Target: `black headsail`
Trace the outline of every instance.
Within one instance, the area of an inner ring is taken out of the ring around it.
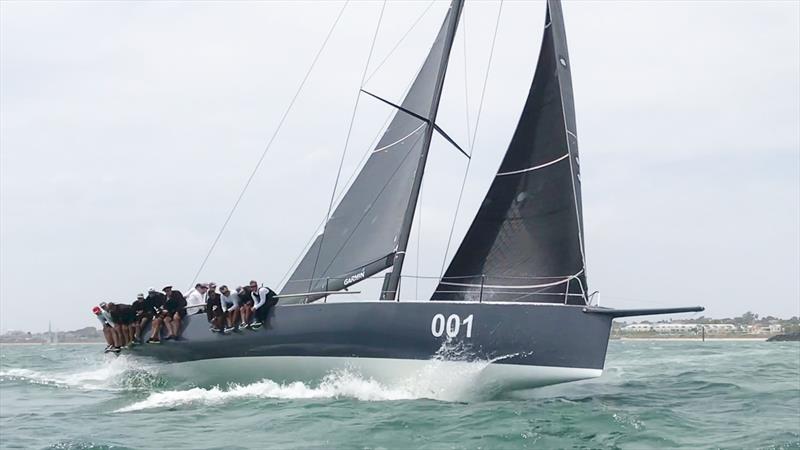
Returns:
[[[560,1],[548,0],[543,41],[533,81],[519,122],[501,166],[472,224],[432,298],[436,300],[523,301],[585,304],[587,299],[578,150],[569,57]]]
[[[365,279],[402,261],[411,218],[419,191],[419,184],[426,159],[448,57],[460,14],[462,0],[453,0],[435,41],[415,80],[392,121],[353,183],[327,221],[323,233],[318,236],[282,290],[281,295],[311,293],[307,296],[286,298],[281,303],[312,301],[324,295],[313,293],[340,290]]]

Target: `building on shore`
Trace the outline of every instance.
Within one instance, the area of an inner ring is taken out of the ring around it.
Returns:
[[[645,323],[632,323],[634,324],[627,325],[621,328],[621,331],[625,333],[640,332],[653,332],[653,324]]]
[[[654,324],[648,323],[635,323],[622,327],[621,331],[624,333],[648,333],[646,332],[661,334],[688,334],[701,333],[704,329],[706,334],[726,334],[738,332],[739,328],[733,324],[717,324],[695,323],[679,323],[672,322],[668,323],[658,323]]]
[[[778,334],[783,332],[783,325],[776,323],[770,324],[758,324],[747,326],[747,331],[752,334]]]

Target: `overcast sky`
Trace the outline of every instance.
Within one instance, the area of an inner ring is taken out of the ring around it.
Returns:
[[[4,2],[0,2],[0,329],[44,330],[49,319],[61,330],[97,324],[89,309],[101,300],[131,301],[139,291],[170,284],[186,289],[344,3],[340,2]],[[602,305],[618,307],[704,305],[713,317],[738,315],[748,310],[785,317],[800,314],[800,4],[796,2],[603,2],[565,2],[564,11],[571,56],[581,156],[588,276],[591,290],[600,290]],[[348,4],[315,68],[200,278],[237,286],[253,278],[277,288],[326,214],[346,134],[382,3],[361,1]],[[469,129],[475,132],[474,157],[455,231],[456,241],[465,233],[509,141],[530,83],[542,35],[544,3],[531,1],[505,1],[483,103],[480,99],[499,2],[468,2],[452,54],[439,123],[467,149]],[[448,3],[388,2],[369,64],[367,89],[398,102],[437,32]],[[440,139],[434,143],[405,273],[439,276],[466,160]],[[374,100],[361,97],[338,191],[352,175],[391,111]],[[432,285],[405,280],[401,297],[429,298]],[[404,41],[392,50],[421,14],[422,18]]]

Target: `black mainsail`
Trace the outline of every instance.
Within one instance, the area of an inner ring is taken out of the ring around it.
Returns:
[[[281,303],[312,301],[323,296],[316,293],[341,290],[393,266],[399,275],[404,255],[428,150],[448,59],[462,6],[462,0],[453,0],[439,32],[421,69],[393,119],[359,174],[326,222],[323,233],[317,236],[279,295],[310,294],[306,296],[284,298]]]
[[[560,1],[548,1],[544,36],[533,81],[519,122],[498,172],[471,226],[433,295],[432,300],[510,301],[585,304],[587,299],[578,150],[569,57]]]

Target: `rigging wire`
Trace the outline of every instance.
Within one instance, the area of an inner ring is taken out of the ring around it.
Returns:
[[[323,270],[323,272],[328,270],[338,256],[353,236],[363,220],[364,220],[374,204],[380,197],[393,179],[402,166],[405,161],[412,152],[408,152],[402,159],[393,173],[388,176],[385,183],[378,192],[370,206],[364,211],[358,221],[350,232],[342,245],[332,258],[329,264]],[[423,136],[419,136],[415,142],[411,145],[411,149],[415,146]]]
[[[299,253],[296,258],[278,284],[280,287],[289,276],[300,260],[307,252],[315,239],[320,233],[317,232],[327,223],[327,214],[315,229],[312,235]],[[372,153],[372,149],[377,143],[386,127],[396,112],[391,111],[380,128],[377,134],[370,145],[368,146],[368,150],[363,156],[357,167],[361,167],[365,159]],[[337,203],[345,195],[351,183],[359,172],[358,169],[352,173],[350,177],[344,185],[345,187],[336,199]]]
[[[471,138],[471,124],[469,110],[470,102],[469,104],[468,89],[468,75],[467,44],[467,23],[466,8],[462,13],[462,44],[464,64],[464,90],[465,110],[467,134],[468,145],[470,149],[470,153],[472,153],[473,144]]]
[[[369,67],[377,39],[384,14],[387,1],[384,0],[370,47],[368,55],[362,75],[357,96],[352,112],[344,145],[331,195],[327,212],[325,218],[326,223],[329,220],[335,199],[338,185],[351,136],[359,103]],[[323,245],[325,235],[324,229],[320,239],[320,243],[311,274],[312,280],[315,275],[317,266]],[[308,290],[311,291],[313,282],[314,281],[310,281]]]
[[[477,114],[475,127],[473,131],[472,139],[470,144],[470,156],[472,156],[476,139],[484,103],[485,95],[493,57],[504,2],[501,0],[499,7],[486,70]],[[468,174],[471,166],[472,158],[467,159],[467,164],[462,181],[454,215],[446,246],[446,249],[442,263],[440,276],[444,276],[445,268],[450,247],[456,223],[462,200]]]
[[[347,182],[344,184],[345,188],[341,191],[335,203],[341,200],[348,191],[353,181],[360,172],[360,169],[371,154],[381,138],[387,132],[387,127],[396,114],[396,110],[392,109],[387,116],[384,122],[359,162],[356,166],[357,168],[350,176]],[[319,233],[320,228],[324,226],[327,221],[327,217],[325,217],[316,228],[314,232],[294,261],[289,267],[278,285],[282,285],[296,268],[297,264],[310,248]],[[401,99],[406,97],[412,87],[417,75],[415,75],[409,81],[400,97]],[[425,61],[423,60],[415,73],[418,75]],[[369,79],[364,83],[368,83]],[[399,46],[399,43],[394,46]],[[436,1],[434,0],[431,5]],[[416,25],[415,23],[412,28]]]
[[[369,82],[387,61],[402,43],[406,38],[414,29],[418,25],[421,20],[427,13],[436,1],[437,0],[432,0],[428,5],[412,24],[410,28],[408,29],[400,39],[392,48],[383,59],[366,79],[362,84],[362,86]]]
[[[418,209],[416,214],[417,220],[416,219],[417,227],[416,271],[415,283],[415,295],[416,299],[419,299],[419,289],[420,257],[421,242],[422,230],[422,209],[423,190],[425,182],[424,177],[420,185],[420,195],[419,193],[420,200],[418,203]]]
[[[202,262],[194,276],[190,286],[194,285],[200,275],[241,201],[254,178],[286,119],[293,107],[314,68],[341,18],[350,0],[347,0],[342,7],[336,18],[303,78],[294,95],[283,114],[275,130],[270,138],[261,155],[249,176],[226,218]]]
[[[373,139],[357,165],[357,169],[351,173],[350,177],[344,185],[345,187],[336,199],[335,203],[341,200],[347,192],[351,184],[359,173],[361,168],[365,161],[372,153],[381,138],[385,133],[390,122],[396,114],[396,110],[392,109],[389,113]],[[315,229],[314,232],[282,278],[278,285],[282,285],[289,276],[299,261],[306,253],[319,233],[318,231],[324,226],[327,221],[327,215]],[[415,79],[413,77],[405,88],[401,97],[405,97],[412,86]]]

